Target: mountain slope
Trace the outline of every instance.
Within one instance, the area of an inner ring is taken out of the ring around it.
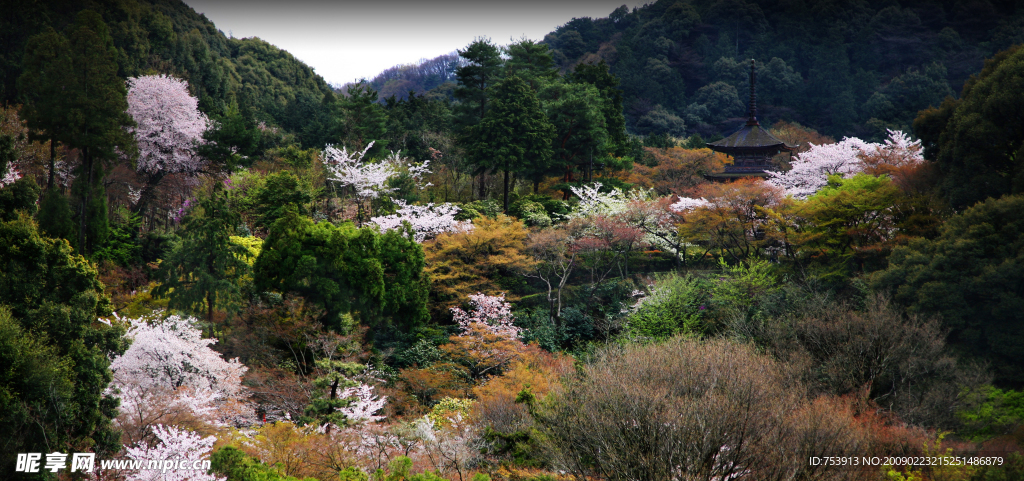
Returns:
[[[0,0],[0,76],[0,97],[6,104],[20,101],[15,82],[21,72],[21,59],[27,39],[51,26],[61,32],[72,22],[79,11],[87,8],[99,12],[110,29],[118,52],[119,75],[127,77],[156,73],[172,74],[187,79],[205,112],[221,112],[234,101],[261,120],[282,124],[286,107],[298,97],[312,98],[319,101],[332,91],[326,82],[309,67],[286,52],[257,38],[238,39],[226,37],[207,19],[179,0],[100,0],[83,2],[60,0]]]
[[[873,138],[884,134],[885,127],[907,129],[918,111],[960,90],[967,77],[981,69],[983,59],[1013,44],[1024,42],[1024,9],[1015,2],[986,0],[822,2],[811,0],[662,0],[631,11],[621,6],[604,19],[576,18],[545,37],[560,67],[567,69],[580,62],[606,61],[620,78],[630,127],[639,133],[678,133],[681,119],[685,133],[729,132],[746,110],[750,57],[758,60],[758,99],[762,118],[795,120],[833,135],[856,135]]]

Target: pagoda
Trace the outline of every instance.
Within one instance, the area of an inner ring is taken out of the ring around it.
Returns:
[[[731,156],[734,160],[733,164],[726,166],[724,172],[708,176],[717,179],[745,177],[766,177],[768,171],[774,170],[771,160],[773,156],[781,152],[791,152],[797,146],[791,146],[771,134],[760,126],[756,116],[755,66],[754,59],[751,59],[749,116],[744,126],[739,130],[726,138],[716,141],[707,143],[708,148]]]

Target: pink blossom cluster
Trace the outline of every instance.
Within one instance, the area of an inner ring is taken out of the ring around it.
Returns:
[[[919,163],[923,161],[920,141],[913,141],[901,131],[889,130],[889,137],[881,144],[865,142],[857,137],[848,137],[837,143],[820,145],[811,144],[810,150],[796,156],[789,171],[785,172],[769,172],[768,183],[784,189],[788,195],[803,199],[813,195],[827,184],[829,175],[840,175],[850,177],[865,170],[863,160],[865,156],[878,156],[887,163],[898,166]]]
[[[465,232],[474,228],[471,222],[455,220],[455,216],[460,210],[456,205],[449,203],[436,204],[430,203],[422,206],[406,204],[402,199],[394,201],[399,207],[396,214],[374,217],[369,221],[378,226],[382,231],[401,228],[404,222],[408,222],[413,229],[415,240],[419,242],[433,238],[442,233],[449,232]]]
[[[217,340],[202,338],[200,330],[194,327],[195,319],[174,315],[162,320],[148,322],[144,319],[121,318],[129,327],[127,335],[133,342],[124,354],[113,359],[110,368],[114,377],[109,390],[121,397],[121,412],[134,413],[145,411],[150,400],[169,393],[174,397],[173,404],[188,409],[198,416],[220,418],[220,404],[240,396],[244,390],[241,379],[247,368],[236,359],[227,361],[209,347]]]
[[[140,461],[144,467],[151,461],[177,460],[179,466],[201,466],[201,462],[208,459],[216,439],[214,436],[203,437],[193,432],[171,426],[158,425],[153,426],[153,432],[159,440],[159,443],[151,447],[143,442],[126,448],[128,458]],[[144,469],[128,474],[127,481],[222,481],[226,478],[208,473],[202,469]]]
[[[172,216],[175,222],[180,223],[183,218],[185,217],[192,206],[193,198],[190,198],[185,200],[179,208]]]
[[[471,326],[475,324],[482,324],[492,333],[511,340],[519,339],[521,335],[521,328],[513,325],[514,317],[511,311],[511,304],[505,301],[505,295],[493,296],[478,293],[469,296],[472,312],[467,312],[458,307],[452,307],[451,311],[455,320],[464,332],[470,331]]]
[[[139,154],[137,171],[147,173],[194,173],[202,167],[204,161],[194,153],[195,146],[201,142],[203,134],[212,123],[198,108],[198,100],[189,93],[187,81],[164,75],[152,75],[128,79],[128,112],[138,125],[128,130],[134,135],[138,145]]]
[[[17,170],[13,164],[8,166],[6,174],[2,177],[0,177],[0,188],[2,188],[13,183],[18,180],[22,177],[21,173]]]

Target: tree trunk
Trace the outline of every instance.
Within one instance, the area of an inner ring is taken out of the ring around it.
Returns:
[[[214,337],[213,317],[214,303],[214,293],[211,291],[207,291],[206,295],[207,307],[207,321],[210,327],[210,338]]]
[[[53,188],[54,175],[55,163],[55,140],[51,135],[50,144],[50,154],[49,171],[47,185],[47,192]]]
[[[508,213],[508,208],[509,178],[509,172],[507,164],[504,170],[504,178],[503,201],[503,212]]]
[[[86,175],[84,176],[87,183],[84,190],[83,197],[83,201],[80,207],[79,232],[78,238],[79,242],[78,249],[80,253],[84,254],[88,252],[85,245],[86,239],[85,230],[86,232],[86,220],[92,187],[93,179],[93,174],[92,159],[87,147],[83,149],[83,168],[88,169]]]
[[[480,200],[486,199],[486,170],[482,170],[479,175],[479,196]]]

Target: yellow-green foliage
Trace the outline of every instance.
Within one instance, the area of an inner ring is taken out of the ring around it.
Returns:
[[[433,421],[435,428],[440,428],[445,427],[461,419],[465,419],[468,415],[475,401],[470,399],[465,399],[446,397],[435,404],[427,417]]]
[[[152,282],[145,287],[138,290],[131,298],[128,304],[116,310],[121,317],[135,318],[142,317],[159,310],[166,310],[169,301],[169,297],[156,297],[152,295],[152,291],[157,284],[156,282]]]
[[[449,308],[458,305],[471,295],[480,292],[490,295],[497,295],[505,292],[508,300],[514,301],[518,298],[503,283],[503,279],[518,278],[521,271],[531,268],[535,261],[525,253],[525,241],[529,232],[524,223],[514,218],[500,214],[494,219],[479,217],[473,220],[474,228],[468,232],[442,234],[435,240],[424,244],[424,253],[426,257],[426,271],[431,279],[431,308],[437,316],[447,314]]]
[[[231,236],[230,241],[235,244],[243,247],[247,249],[250,255],[247,258],[242,256],[242,260],[245,261],[251,268],[262,249],[263,239],[253,236],[245,237],[235,236]]]

